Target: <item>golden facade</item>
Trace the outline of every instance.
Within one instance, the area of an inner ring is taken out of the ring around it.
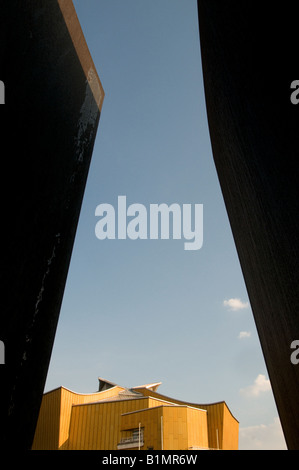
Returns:
[[[238,432],[239,424],[232,414],[224,401],[205,405],[189,403],[167,397],[157,392],[160,383],[148,384],[128,389],[99,378],[99,391],[92,394],[79,394],[62,387],[44,394],[41,407],[32,449],[37,450],[180,450],[207,450],[211,449],[228,450],[238,450]]]

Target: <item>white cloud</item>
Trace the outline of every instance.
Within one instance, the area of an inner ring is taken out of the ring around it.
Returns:
[[[249,306],[249,302],[242,302],[240,299],[236,298],[232,298],[228,300],[224,300],[223,304],[225,305],[223,306],[229,307],[230,310],[234,310],[234,311],[246,308]]]
[[[240,427],[239,432],[239,450],[285,450],[287,449],[284,437],[279,418],[277,416],[273,421],[273,422],[267,425],[262,424],[253,426],[245,427],[244,428]]]
[[[245,331],[241,331],[239,334],[238,338],[240,339],[247,338],[251,336],[251,332]]]
[[[261,374],[259,374],[255,380],[253,385],[251,385],[245,388],[240,390],[241,394],[247,397],[255,397],[261,394],[262,393],[267,392],[271,390],[271,386],[270,381],[269,379],[266,379],[265,375]]]

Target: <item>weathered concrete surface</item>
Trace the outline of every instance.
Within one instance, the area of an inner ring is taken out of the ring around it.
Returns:
[[[262,10],[263,2],[242,0],[215,1],[207,0],[198,0],[199,25],[206,100],[213,155],[246,285],[274,395],[286,440],[289,449],[299,449],[299,365],[292,364],[290,346],[293,340],[299,340],[298,269],[298,173],[299,141],[298,137],[299,107],[292,105],[290,85],[292,81],[299,78],[298,61],[296,47],[298,12],[295,2],[278,2]]]
[[[0,3],[0,78],[5,85],[5,105],[1,107],[1,160],[3,173],[2,194],[2,255],[1,284],[3,291],[1,299],[0,339],[5,346],[5,365],[0,365],[1,389],[1,448],[29,449],[32,442],[52,349],[78,220],[104,95],[102,87],[83,36],[72,2],[68,0],[10,0]]]

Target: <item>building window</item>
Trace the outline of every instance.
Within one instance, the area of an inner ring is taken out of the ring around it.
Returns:
[[[132,448],[136,448],[141,447],[144,445],[144,428],[136,428],[132,430],[132,433],[130,437],[122,438],[118,444],[118,449]]]
[[[139,441],[139,436],[140,438],[140,440],[144,441],[143,440],[143,428],[140,429],[140,431],[138,427],[137,429],[133,429],[132,434],[132,439],[135,441]]]

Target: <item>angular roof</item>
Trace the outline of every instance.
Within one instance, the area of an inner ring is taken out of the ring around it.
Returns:
[[[131,388],[134,390],[138,389],[142,389],[146,388],[147,389],[155,392],[157,389],[162,383],[163,382],[157,382],[155,383],[151,383],[138,386]]]
[[[98,377],[99,383],[99,390],[97,391],[103,391],[113,387],[118,386],[118,384],[112,382],[106,379],[104,379],[100,377]]]

